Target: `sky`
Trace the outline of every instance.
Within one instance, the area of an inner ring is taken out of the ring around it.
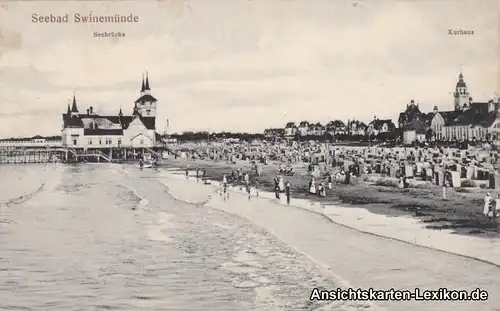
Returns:
[[[500,92],[500,4],[499,0],[413,0],[352,1],[348,0],[182,0],[91,1],[86,3],[66,1],[0,1],[0,137],[44,135],[61,135],[62,117],[74,92],[81,113],[91,105],[98,114],[116,115],[121,107],[125,114],[132,114],[133,103],[139,96],[142,74],[148,72],[152,95],[158,99],[157,131],[171,133],[192,130],[262,132],[265,128],[282,127],[289,121],[299,122],[305,120],[325,123],[334,119],[370,121],[375,117],[396,119],[413,98],[423,111],[430,111],[436,104],[441,111],[453,109],[452,95],[461,69],[474,101],[487,101]],[[133,14],[140,18],[136,24],[32,24],[31,15],[89,13],[96,15]],[[93,38],[94,31],[109,31],[126,33],[124,38]],[[448,29],[474,30],[474,35],[450,35]]]

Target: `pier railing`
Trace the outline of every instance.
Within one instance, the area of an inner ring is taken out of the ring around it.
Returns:
[[[49,163],[56,162],[60,161],[62,154],[61,150],[43,148],[29,149],[21,149],[1,148],[0,146],[0,164],[15,164],[38,163]]]

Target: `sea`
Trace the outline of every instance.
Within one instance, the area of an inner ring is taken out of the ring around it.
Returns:
[[[140,169],[133,165],[103,164],[25,164],[27,165],[0,165],[0,310],[176,310],[242,310],[339,310],[436,310],[440,311],[457,310],[500,310],[500,268],[490,264],[367,234],[335,224],[320,215],[289,206],[283,206],[264,198],[248,198],[242,194],[232,194],[226,202],[209,186],[173,177],[170,171],[159,169]],[[486,301],[424,301],[310,300],[313,289],[327,290],[346,289],[350,287],[379,290],[420,289],[472,290],[478,288],[489,293]]]

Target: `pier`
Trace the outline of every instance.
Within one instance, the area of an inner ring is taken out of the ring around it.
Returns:
[[[15,164],[38,163],[51,163],[60,161],[62,153],[62,151],[58,149],[53,148],[35,149],[22,149],[0,148],[0,164]]]
[[[148,154],[156,157],[161,158],[164,151],[170,151],[166,148],[112,148],[104,150],[100,149],[95,149],[83,148],[78,149],[74,148],[50,147],[42,148],[10,148],[0,147],[0,164],[16,164],[39,163],[54,163],[58,162],[67,163],[96,162],[111,163],[115,163],[127,161],[134,161]]]

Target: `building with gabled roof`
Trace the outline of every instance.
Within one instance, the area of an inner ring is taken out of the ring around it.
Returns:
[[[391,132],[395,130],[395,126],[391,119],[378,119],[377,117],[373,117],[375,118],[368,124],[366,132],[370,135],[374,135],[375,136],[381,133]]]
[[[95,112],[91,105],[84,114],[80,112],[77,105],[76,95],[73,94],[72,104],[67,106],[67,112],[62,115],[63,122],[62,137],[62,147],[81,148],[119,148],[123,147],[138,148],[147,148],[154,147],[159,138],[159,134],[156,133],[156,117],[157,99],[151,95],[151,91],[148,74],[146,72],[146,77],[143,76],[139,99],[135,100],[131,115],[124,115],[121,108],[116,115],[101,115]]]

